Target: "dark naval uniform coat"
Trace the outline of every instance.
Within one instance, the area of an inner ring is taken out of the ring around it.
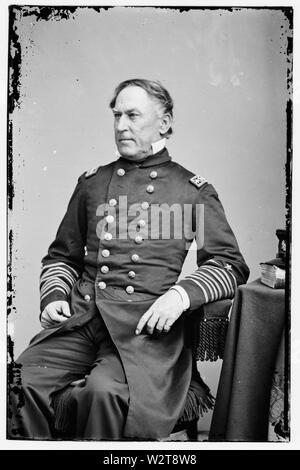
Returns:
[[[223,298],[233,298],[236,285],[247,282],[248,270],[226,218],[214,187],[170,159],[167,149],[163,150],[139,163],[129,161],[121,157],[116,161],[88,172],[80,177],[56,236],[43,263],[41,278],[41,312],[49,302],[56,300],[69,300],[72,317],[63,323],[44,330],[31,340],[31,348],[48,338],[65,334],[69,331],[79,329],[97,315],[101,316],[121,359],[129,389],[129,406],[124,427],[124,437],[160,439],[170,434],[184,406],[192,372],[192,361],[191,352],[184,342],[184,327],[190,312],[209,302]],[[176,284],[186,290],[190,300],[190,308],[180,316],[167,334],[148,334],[145,330],[139,335],[134,335],[138,321],[156,299],[177,283],[182,266],[195,233],[200,240],[197,252],[197,270]],[[170,214],[169,207],[172,207],[171,224],[163,225]],[[155,209],[162,213],[158,218]]]

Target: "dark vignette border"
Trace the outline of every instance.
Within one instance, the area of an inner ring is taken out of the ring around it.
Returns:
[[[291,360],[291,266],[292,232],[292,168],[293,146],[293,113],[292,96],[293,74],[293,36],[287,36],[287,89],[289,96],[286,105],[286,163],[285,167],[286,187],[286,243],[286,275],[285,298],[285,352],[284,363],[285,379],[284,402],[284,429],[288,437],[290,437],[290,407],[291,377],[291,370],[290,366]],[[291,33],[293,34],[293,8],[285,9],[285,14],[289,22]]]
[[[15,109],[20,108],[21,46],[16,28],[17,13],[22,11],[22,17],[36,15],[36,21],[63,20],[73,19],[78,8],[90,8],[101,14],[101,10],[107,10],[118,6],[107,5],[95,6],[80,5],[72,6],[58,5],[54,6],[34,5],[11,5],[8,8],[9,14],[8,61],[7,121],[7,220],[9,211],[13,211],[13,199],[15,195],[13,173],[13,127],[12,116]],[[292,139],[293,109],[292,102],[293,40],[293,36],[287,36],[287,90],[290,96],[287,100],[286,107],[286,155],[285,174],[286,196],[286,231],[287,235],[286,262],[285,311],[285,355],[284,362],[285,382],[284,405],[284,424],[283,429],[285,437],[289,438],[290,434],[289,424],[290,420],[290,368],[291,298],[291,254],[292,232],[292,156],[293,152]],[[227,6],[160,6],[151,4],[142,6],[125,5],[121,8],[151,8],[171,10],[186,12],[190,10],[223,10],[232,12],[243,10],[279,10],[284,13],[289,22],[291,32],[293,32],[293,7],[287,7],[271,6],[267,7],[261,6]],[[7,371],[7,389],[18,393],[20,389],[20,366],[14,362],[14,343],[7,329],[7,350],[8,354]],[[13,230],[9,227],[7,235],[7,250],[8,256],[7,267],[7,317],[15,308],[13,304],[14,292],[13,259]],[[11,412],[8,405],[7,418]],[[20,398],[20,407],[23,402]],[[14,48],[14,54],[10,53]]]

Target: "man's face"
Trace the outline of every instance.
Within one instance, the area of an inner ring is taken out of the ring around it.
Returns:
[[[119,93],[116,100],[115,107],[113,108],[114,118],[114,129],[117,148],[121,155],[131,160],[137,161],[144,158],[151,153],[151,144],[161,139],[162,119],[163,113],[161,105],[154,99],[143,89],[137,86],[128,86]]]

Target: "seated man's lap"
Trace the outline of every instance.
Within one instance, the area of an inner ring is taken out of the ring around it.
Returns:
[[[104,412],[113,419],[113,411],[118,409],[118,413],[126,414],[129,402],[129,390],[125,374],[121,360],[115,347],[108,337],[99,347],[99,351],[91,369],[82,382],[75,386],[71,392],[72,398],[76,401],[79,408],[88,404],[91,406],[92,402],[97,402],[95,410],[98,409],[101,415]]]
[[[78,329],[62,332],[64,333],[55,333],[47,337],[36,344],[30,345],[25,350],[15,362],[23,367],[34,366],[67,370],[80,374],[87,374],[96,358],[98,346],[96,341],[101,342],[101,336],[98,332],[98,327],[99,319],[94,317],[90,322]]]
[[[16,367],[20,366],[22,384],[26,386],[47,387],[47,381],[52,391],[59,390],[77,379],[86,378],[80,388],[84,387],[88,391],[98,391],[105,388],[112,391],[120,389],[126,395],[128,387],[123,366],[117,350],[103,324],[103,320],[99,317],[94,318],[88,323],[79,329],[59,334],[51,335],[38,343],[28,347],[19,357],[16,362]]]

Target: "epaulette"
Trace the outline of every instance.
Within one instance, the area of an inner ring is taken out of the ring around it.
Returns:
[[[89,170],[85,173],[85,177],[88,178],[93,175],[96,174],[97,171],[99,167],[94,167],[96,168],[93,168]]]
[[[196,175],[191,178],[190,178],[189,182],[191,183],[199,189],[201,187],[208,182],[207,181],[207,180],[199,175]]]

